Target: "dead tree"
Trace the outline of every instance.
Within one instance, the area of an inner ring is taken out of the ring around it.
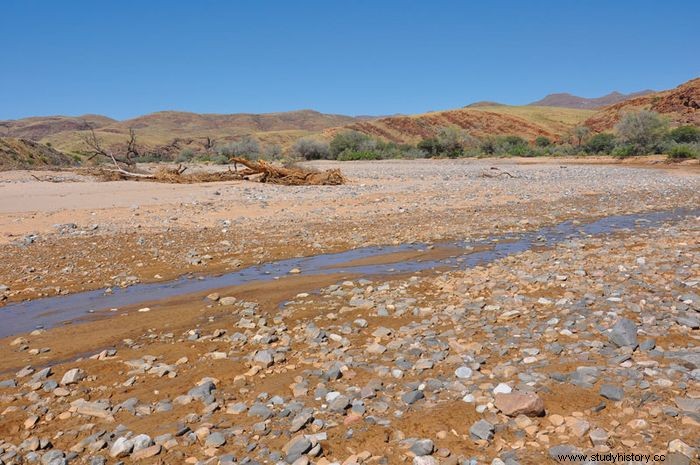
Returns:
[[[105,148],[96,134],[93,128],[90,128],[89,134],[83,134],[82,139],[90,155],[87,160],[91,160],[100,156],[112,161],[116,169],[107,171],[115,171],[126,176],[142,178],[153,178],[152,175],[137,173],[131,171],[135,165],[139,154],[136,141],[136,137],[134,129],[129,127],[129,140],[123,153],[115,153],[113,150]]]

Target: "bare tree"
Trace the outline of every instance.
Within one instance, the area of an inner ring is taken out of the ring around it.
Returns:
[[[152,175],[135,173],[124,168],[133,169],[136,163],[135,159],[139,157],[139,153],[136,140],[136,135],[134,129],[129,127],[129,139],[124,150],[120,151],[122,153],[115,153],[112,149],[105,148],[92,127],[89,133],[81,136],[84,143],[91,155],[87,158],[90,160],[100,156],[111,160],[115,167],[116,171],[127,176],[147,178],[152,178]]]

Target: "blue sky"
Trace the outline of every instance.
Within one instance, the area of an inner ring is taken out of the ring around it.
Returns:
[[[693,0],[647,1],[643,0],[475,1],[330,1],[163,1],[1,0],[0,5],[0,120],[34,115],[98,113],[121,119],[160,110],[179,110],[210,113],[265,112],[310,108],[329,113],[368,114],[412,113],[459,107],[480,99],[521,105],[553,92],[566,91],[585,96],[598,96],[613,90],[629,92],[647,88],[666,89],[700,75],[700,2]]]

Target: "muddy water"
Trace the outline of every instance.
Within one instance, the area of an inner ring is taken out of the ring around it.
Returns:
[[[305,275],[348,273],[357,276],[372,277],[411,273],[435,269],[466,268],[484,264],[540,246],[550,246],[557,243],[586,236],[607,234],[640,228],[647,228],[700,215],[700,209],[678,209],[668,211],[612,216],[586,223],[570,221],[524,234],[491,237],[480,241],[455,241],[434,245],[432,254],[425,252],[428,247],[424,244],[408,244],[395,246],[365,247],[344,252],[281,260],[247,268],[218,276],[189,276],[162,283],[140,284],[106,293],[101,290],[78,293],[65,296],[50,297],[8,305],[0,310],[0,338],[40,328],[47,328],[84,318],[93,312],[103,312],[110,309],[157,301],[163,299],[258,282],[266,282],[288,276],[290,270],[297,268]]]

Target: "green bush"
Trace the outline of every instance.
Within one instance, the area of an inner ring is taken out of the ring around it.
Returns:
[[[188,162],[192,161],[193,160],[195,156],[195,152],[191,149],[190,148],[186,148],[181,150],[178,156],[176,157],[175,162],[181,163]]]
[[[535,140],[535,146],[545,148],[543,147],[548,147],[552,145],[552,141],[548,138],[544,136],[538,136]]]
[[[633,145],[629,144],[623,144],[615,147],[612,152],[611,155],[618,158],[625,158],[631,156],[638,155],[639,153],[637,147]]]
[[[668,158],[675,160],[679,160],[695,158],[700,158],[700,148],[698,145],[684,144],[680,144],[672,147],[668,152]]]
[[[693,143],[700,142],[700,128],[693,126],[681,126],[671,130],[668,135],[669,139],[675,142],[680,144],[687,143]]]
[[[297,156],[306,160],[311,160],[326,159],[330,158],[330,150],[328,142],[318,140],[311,138],[301,138],[295,142],[292,148],[292,152]]]
[[[376,141],[367,135],[353,130],[337,133],[330,143],[330,157],[333,159],[338,159],[343,152],[367,152],[374,151],[377,145]]]
[[[614,150],[616,142],[614,134],[608,133],[598,133],[591,137],[584,145],[584,150],[588,153],[592,153],[596,154],[603,153],[610,153]]]
[[[634,155],[652,153],[657,153],[661,151],[661,143],[666,135],[668,126],[668,121],[657,113],[652,111],[643,110],[638,112],[624,114],[620,121],[615,127],[622,145]]]

